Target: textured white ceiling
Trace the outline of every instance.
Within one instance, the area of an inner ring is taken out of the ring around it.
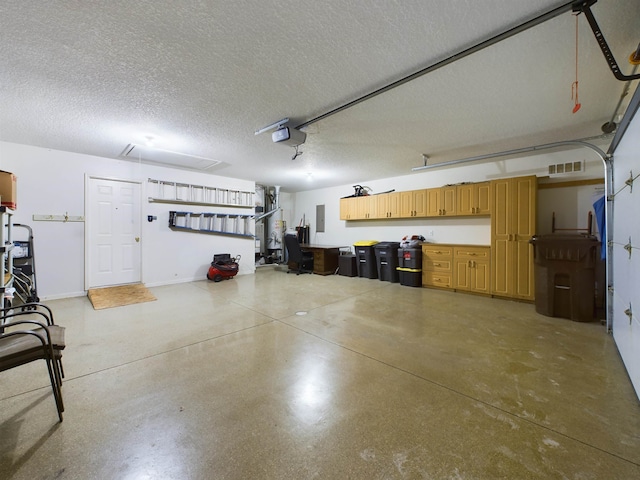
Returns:
[[[380,2],[239,0],[233,1],[164,0],[43,2],[38,0],[18,0],[0,2],[0,140],[118,159],[126,144],[140,144],[147,135],[157,136],[156,147],[223,162],[209,172],[283,187],[288,192],[407,174],[422,162],[422,152],[437,162],[538,144],[599,135],[601,125],[610,120],[624,87],[610,72],[583,15],[579,17],[579,92],[582,109],[572,114],[571,84],[575,79],[575,18],[570,12],[381,95],[308,126],[302,155],[292,162],[293,148],[271,143],[270,132],[254,137],[254,131],[288,116],[296,126],[567,2],[554,0],[401,0]],[[632,71],[627,59],[640,43],[640,0],[599,0],[592,9],[624,73]],[[311,170],[314,182],[305,180]]]

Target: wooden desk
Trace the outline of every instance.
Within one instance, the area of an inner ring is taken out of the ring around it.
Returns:
[[[314,257],[314,266],[313,273],[321,275],[326,275],[335,274],[338,267],[338,258],[340,254],[340,248],[347,248],[344,246],[335,246],[308,244],[301,244],[301,249],[312,252]]]

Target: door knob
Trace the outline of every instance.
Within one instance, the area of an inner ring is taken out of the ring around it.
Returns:
[[[139,237],[135,237],[135,241],[138,242],[140,241],[140,238]]]

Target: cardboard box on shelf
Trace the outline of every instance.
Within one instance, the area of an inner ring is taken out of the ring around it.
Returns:
[[[13,173],[0,170],[0,193],[1,205],[13,209],[17,209],[17,177]]]

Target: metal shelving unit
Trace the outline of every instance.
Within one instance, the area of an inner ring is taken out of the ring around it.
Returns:
[[[204,186],[177,182],[158,180],[149,178],[148,183],[150,195],[148,201],[153,202],[179,204],[232,207],[243,208],[254,208],[254,200],[253,196],[255,192],[244,191],[232,189]]]
[[[7,292],[13,285],[13,257],[10,253],[14,246],[12,239],[12,218],[14,211],[4,206],[0,206],[0,217],[2,221],[0,232],[0,252],[2,256],[3,273],[2,278],[2,283],[0,286],[0,308],[5,307],[5,302],[7,298]],[[2,318],[0,318],[0,323],[2,323]]]
[[[169,228],[176,230],[180,230],[212,234],[238,236],[236,237],[254,238],[251,228],[255,216],[251,215],[230,214],[222,213],[202,213],[169,211]]]

